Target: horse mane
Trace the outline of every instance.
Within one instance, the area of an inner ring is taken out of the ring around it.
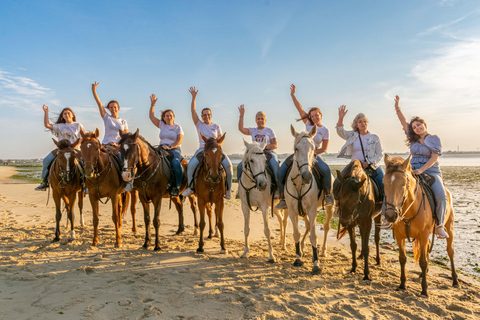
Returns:
[[[119,145],[123,143],[125,143],[126,140],[133,137],[134,135],[134,133],[130,133],[130,132],[121,135],[121,138],[118,143]],[[139,134],[138,139],[144,143],[150,148],[155,151],[155,149],[141,134],[140,136]]]
[[[65,149],[71,146],[70,141],[69,141],[65,139],[58,141],[59,145],[58,143],[58,149],[61,150]]]
[[[358,165],[355,165],[356,161],[351,161],[347,167],[346,166],[345,170],[343,174],[344,178],[343,186],[342,190],[346,193],[356,192],[358,190],[357,185],[357,184],[361,179],[363,175],[362,176],[361,172],[363,170],[355,170],[358,169]],[[360,174],[358,174],[359,172],[360,171]]]
[[[205,143],[204,150],[209,150],[215,147],[217,147],[219,146],[216,139],[212,137],[208,139]]]
[[[257,153],[263,153],[263,149],[260,148],[260,143],[256,142],[254,142],[248,146],[243,157],[243,163],[245,163],[246,159],[250,158],[252,154]]]

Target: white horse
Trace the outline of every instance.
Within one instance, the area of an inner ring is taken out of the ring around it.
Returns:
[[[291,126],[291,133],[295,137],[294,148],[294,156],[291,170],[286,178],[285,189],[285,199],[287,204],[289,215],[293,225],[294,238],[296,249],[296,259],[293,266],[302,266],[303,262],[301,259],[303,254],[305,234],[300,244],[300,233],[298,227],[299,216],[304,217],[307,233],[310,228],[310,239],[313,251],[313,260],[314,266],[312,270],[312,274],[318,274],[322,271],[319,266],[317,247],[316,228],[317,208],[323,205],[324,191],[318,200],[317,196],[320,190],[312,173],[312,167],[314,164],[315,145],[312,138],[317,134],[317,127],[313,126],[309,133],[305,132],[297,132],[293,126]],[[327,237],[333,212],[332,204],[326,207],[326,219],[324,225],[324,241],[321,253],[321,256],[326,256],[327,244]]]
[[[264,233],[268,241],[269,253],[269,262],[275,262],[275,258],[270,237],[270,231],[268,223],[268,209],[269,205],[273,206],[271,199],[271,178],[266,171],[266,158],[263,151],[266,145],[265,141],[261,144],[254,142],[251,145],[244,140],[246,150],[243,159],[243,170],[239,182],[238,190],[240,198],[242,202],[242,209],[244,217],[245,250],[241,257],[247,258],[249,250],[248,240],[250,229],[250,214],[253,206],[259,208],[262,212],[264,223]],[[275,209],[274,212],[278,219],[280,224],[280,242],[282,249],[286,250],[285,237],[288,214]]]

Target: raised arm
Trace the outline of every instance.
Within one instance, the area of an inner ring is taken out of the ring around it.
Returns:
[[[190,92],[192,96],[191,109],[192,119],[195,125],[198,123],[199,119],[198,115],[196,111],[196,97],[198,93],[198,90],[194,90],[197,88],[193,87],[190,87],[189,92]]]
[[[43,104],[44,116],[44,125],[47,129],[52,130],[53,130],[53,126],[50,124],[48,114],[49,110],[48,106],[44,105]]]
[[[397,95],[394,100],[395,102],[395,108],[397,116],[398,117],[405,132],[409,131],[408,130],[408,123],[399,106],[399,101],[400,99],[398,95]]]
[[[244,117],[245,109],[243,104],[238,108],[240,113],[239,119],[238,126],[239,131],[243,133],[245,135],[250,135],[250,133],[249,129],[244,127]]]
[[[156,118],[154,114],[154,111],[155,105],[158,99],[157,100],[154,94],[152,94],[150,98],[151,102],[150,110],[149,111],[149,117],[151,121],[156,127],[160,128],[160,119]]]
[[[94,82],[94,84],[92,84],[92,92],[95,100],[98,106],[100,114],[102,118],[105,116],[106,112],[104,107],[101,102],[99,97],[96,91],[96,89],[99,84],[100,83]]]
[[[308,119],[306,117],[307,113],[304,111],[303,107],[295,96],[296,88],[294,84],[292,84],[290,88],[291,90],[291,96],[294,104],[303,122],[306,123]]]
[[[339,127],[343,126],[343,120],[348,111],[345,105],[341,105],[338,110],[339,112],[339,117],[337,123],[337,127]]]

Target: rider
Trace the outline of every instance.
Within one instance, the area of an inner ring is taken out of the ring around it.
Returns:
[[[239,108],[240,115],[239,120],[238,127],[239,131],[245,135],[249,135],[252,137],[252,141],[257,141],[255,142],[261,143],[266,140],[266,145],[264,151],[265,154],[274,174],[274,178],[276,178],[279,166],[278,157],[277,153],[273,150],[277,149],[277,141],[275,133],[272,129],[265,126],[267,117],[265,112],[261,111],[257,112],[255,119],[257,127],[244,128],[244,119],[245,109],[243,103]],[[239,182],[243,167],[243,163],[239,162],[237,169],[237,179]]]
[[[192,182],[195,170],[199,162],[196,156],[198,153],[203,151],[205,143],[200,135],[202,134],[207,138],[216,138],[223,134],[220,126],[211,122],[212,114],[210,108],[204,108],[201,112],[202,121],[199,118],[196,111],[196,97],[199,91],[194,89],[196,87],[190,87],[189,92],[191,93],[192,97],[191,107],[192,119],[194,123],[198,134],[200,146],[188,163],[187,175],[188,177],[188,186],[192,186],[192,188],[188,187],[182,194],[184,196],[191,196],[194,192]],[[226,186],[225,199],[230,199],[231,195],[232,177],[233,173],[231,161],[225,153],[222,164],[225,169],[226,175]]]
[[[106,112],[104,107],[96,91],[96,89],[99,83],[95,82],[92,85],[92,92],[95,100],[98,106],[100,114],[104,122],[105,131],[103,140],[102,144],[110,150],[120,158],[121,156],[118,149],[118,143],[121,137],[119,131],[120,129],[128,133],[128,126],[127,121],[118,117],[118,112],[120,108],[118,102],[114,100],[109,101],[106,108],[110,111],[111,115]],[[125,188],[125,191],[130,191],[132,188],[132,184],[130,181]]]
[[[322,174],[323,176],[323,187],[325,194],[326,204],[331,205],[333,204],[333,199],[331,195],[331,172],[329,166],[324,161],[320,155],[321,154],[327,151],[329,142],[329,130],[321,124],[322,114],[319,108],[315,107],[309,109],[308,113],[304,111],[303,107],[297,99],[295,95],[296,87],[292,84],[290,88],[291,90],[291,96],[294,104],[301,118],[296,121],[303,121],[307,132],[308,132],[312,129],[313,125],[317,125],[317,133],[313,138],[315,145],[315,164]],[[284,198],[284,180],[288,166],[286,162],[284,161],[278,172],[278,182],[281,201],[276,206],[277,209],[288,209]]]
[[[154,110],[157,100],[154,94],[150,97],[151,103],[149,117],[153,124],[160,129],[159,138],[160,136],[160,142],[159,146],[165,150],[173,157],[172,164],[175,180],[175,185],[170,190],[170,196],[179,196],[179,191],[182,181],[181,152],[181,144],[183,140],[184,134],[182,127],[179,125],[174,123],[175,116],[172,110],[168,109],[161,112],[161,119],[156,118],[154,114]]]
[[[436,210],[436,214],[438,221],[435,231],[437,238],[444,239],[449,237],[444,228],[444,224],[447,208],[448,199],[443,180],[438,159],[441,154],[442,145],[439,136],[432,135],[427,132],[427,126],[424,120],[416,116],[408,123],[399,106],[399,95],[394,99],[396,112],[407,138],[407,146],[409,146],[412,157],[410,161],[414,174],[426,173],[435,177],[435,182],[431,187],[434,193],[437,203]]]
[[[67,140],[71,143],[74,143],[77,139],[81,138],[80,131],[83,127],[81,124],[76,122],[76,117],[73,111],[68,107],[63,109],[60,113],[56,122],[52,125],[49,120],[48,114],[49,110],[48,106],[43,105],[44,115],[44,124],[47,129],[51,130],[54,135],[60,140]],[[41,172],[42,183],[34,190],[41,191],[45,191],[48,187],[48,178],[49,168],[56,155],[56,149],[46,156],[43,160],[42,173]]]

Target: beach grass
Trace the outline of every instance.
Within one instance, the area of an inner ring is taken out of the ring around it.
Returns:
[[[13,165],[13,166],[18,173],[10,177],[11,179],[16,180],[17,180],[22,183],[41,183],[42,179],[40,177],[41,175],[42,165]]]

